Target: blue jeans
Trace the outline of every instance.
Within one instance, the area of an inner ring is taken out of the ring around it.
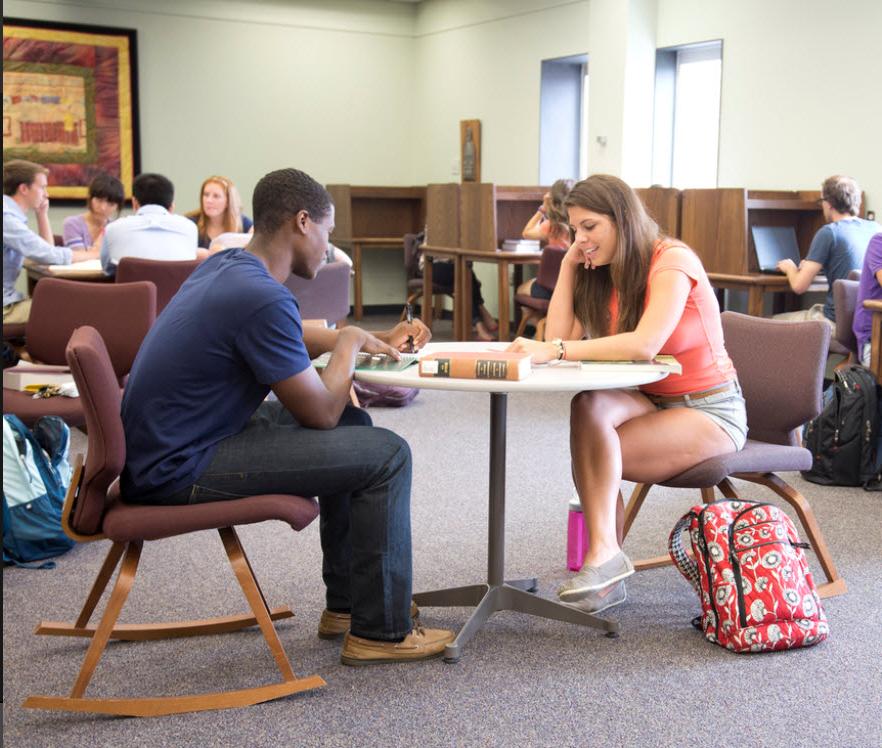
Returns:
[[[410,520],[411,456],[407,443],[389,430],[373,427],[366,411],[347,406],[336,428],[325,430],[303,428],[278,401],[268,401],[260,406],[242,432],[221,442],[209,466],[193,485],[162,499],[164,503],[200,503],[273,493],[320,497],[320,529],[327,608],[338,611],[352,611],[351,633],[378,640],[397,640],[407,635],[412,627],[410,612],[412,589],[411,533]]]

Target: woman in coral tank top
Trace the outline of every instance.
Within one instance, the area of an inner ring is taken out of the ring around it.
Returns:
[[[659,354],[673,354],[682,365],[682,372],[636,390],[599,390],[579,393],[571,403],[571,449],[574,477],[589,531],[590,547],[582,569],[558,590],[560,599],[596,613],[626,600],[623,580],[635,569],[618,545],[616,531],[616,504],[623,473],[638,482],[659,483],[707,459],[742,449],[747,431],[745,407],[735,369],[725,350],[718,303],[697,254],[680,242],[662,236],[633,190],[616,176],[595,175],[575,185],[566,200],[569,222],[576,238],[565,256],[548,312],[545,342],[517,338],[509,349],[529,351],[536,363],[558,360],[647,360]]]

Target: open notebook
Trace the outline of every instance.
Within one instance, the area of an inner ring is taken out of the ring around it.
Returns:
[[[356,370],[400,371],[416,363],[419,358],[418,354],[401,353],[401,360],[396,360],[390,356],[383,354],[374,355],[362,352],[357,354]],[[312,361],[315,368],[324,368],[330,360],[331,353],[325,353]]]

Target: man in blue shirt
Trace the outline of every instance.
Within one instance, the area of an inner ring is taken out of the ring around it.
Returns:
[[[829,284],[826,301],[823,305],[817,304],[808,309],[776,315],[776,319],[790,320],[823,319],[835,327],[835,311],[831,286],[835,280],[847,278],[850,271],[861,268],[867,246],[873,235],[882,229],[878,223],[858,218],[861,202],[861,189],[853,178],[842,176],[832,176],[825,180],[822,186],[821,204],[826,224],[815,234],[806,257],[798,266],[790,259],[779,261],[777,268],[786,274],[792,291],[801,295],[807,290],[816,276],[823,270]]]
[[[40,165],[24,160],[11,160],[3,164],[3,323],[25,323],[29,317],[31,301],[15,288],[24,261],[27,257],[40,264],[67,264],[97,257],[99,253],[87,250],[72,250],[54,245],[54,238],[48,216],[49,207],[47,169]],[[39,234],[29,229],[27,213],[31,210],[35,210]]]
[[[320,528],[327,607],[318,634],[328,639],[345,633],[342,662],[353,665],[416,660],[440,654],[453,637],[452,632],[415,627],[411,616],[410,451],[404,440],[387,430],[373,427],[368,414],[347,404],[358,351],[396,355],[411,335],[420,346],[431,336],[422,322],[401,323],[388,332],[372,334],[350,325],[340,330],[303,327],[297,302],[283,283],[291,273],[312,279],[326,252],[335,210],[327,191],[302,171],[284,169],[264,176],[253,194],[254,235],[246,249],[232,249],[210,256],[186,281],[145,338],[131,371],[122,404],[127,460],[121,479],[122,494],[129,503],[188,504],[275,493],[320,497]],[[320,377],[309,359],[332,350],[331,360]],[[271,389],[278,401],[264,401]]]

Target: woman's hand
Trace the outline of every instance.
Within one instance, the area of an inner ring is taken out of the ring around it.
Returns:
[[[546,363],[550,361],[557,360],[558,354],[558,348],[554,343],[538,341],[522,337],[517,337],[506,349],[506,351],[517,352],[525,352],[530,353],[532,362],[536,364]]]

